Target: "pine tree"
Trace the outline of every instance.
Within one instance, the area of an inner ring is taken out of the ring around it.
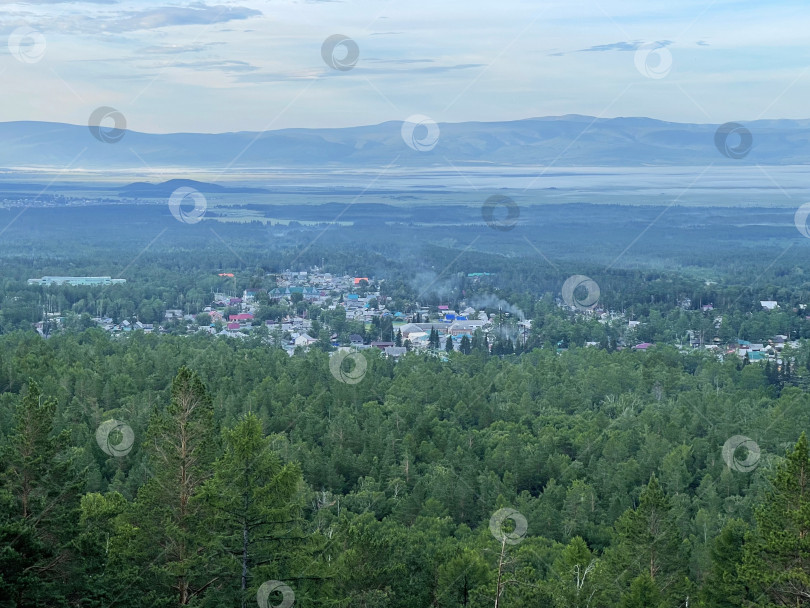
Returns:
[[[471,341],[471,348],[476,351],[482,347],[482,338],[483,334],[479,327],[473,333]]]
[[[203,484],[211,476],[216,450],[212,401],[199,377],[188,368],[182,367],[172,382],[170,403],[165,410],[156,412],[150,421],[145,449],[153,476],[139,489],[132,514],[130,533],[119,538],[119,543],[127,546],[131,561],[143,559],[142,555],[157,556],[149,567],[149,576],[141,578],[147,587],[141,591],[155,604],[164,603],[171,597],[174,605],[188,605],[218,578],[208,573],[208,564],[211,556],[212,530],[205,525],[210,518],[204,502],[199,499]]]
[[[388,342],[393,341],[394,337],[393,325],[393,321],[390,317],[386,317],[380,321],[380,337],[382,341],[386,341]]]
[[[777,364],[775,363],[772,364],[770,360],[767,360],[765,367],[765,376],[769,384],[774,385],[779,384],[779,372]]]
[[[456,553],[439,566],[437,575],[439,592],[438,605],[465,608],[472,607],[474,590],[485,585],[488,579],[489,571],[482,552],[466,548],[456,549]]]
[[[657,608],[662,605],[661,600],[662,595],[651,576],[647,573],[643,573],[635,578],[631,583],[629,592],[623,596],[620,606],[622,608]]]
[[[464,335],[461,340],[459,349],[462,354],[468,355],[471,353],[472,349],[470,338],[466,335]]]
[[[114,593],[127,591],[118,587],[117,580],[121,574],[107,569],[111,538],[115,533],[115,529],[118,518],[129,506],[125,498],[118,492],[110,492],[105,495],[97,493],[86,493],[81,500],[78,532],[73,545],[81,564],[80,580],[86,582],[80,596],[76,598],[74,605],[98,606],[109,606]]]
[[[14,425],[10,440],[0,455],[0,559],[0,605],[27,606],[50,604],[54,596],[70,594],[75,581],[70,578],[75,566],[70,546],[75,530],[83,472],[74,470],[75,451],[68,448],[69,432],[56,433],[54,427],[57,400],[43,396],[36,382],[30,381],[27,391],[17,404],[14,413]]]
[[[217,594],[218,601],[231,605],[240,602],[242,607],[255,603],[249,600],[263,580],[276,579],[288,580],[297,573],[289,571],[297,565],[294,556],[304,538],[301,530],[300,501],[296,499],[303,481],[299,467],[294,464],[283,464],[280,458],[271,448],[270,441],[264,436],[259,418],[253,414],[247,414],[233,428],[224,432],[225,453],[214,465],[214,476],[204,484],[202,496],[214,511],[214,528],[218,534],[219,549],[230,558],[224,560],[222,566],[225,579],[221,589]],[[260,581],[257,577],[259,570],[266,573]]]
[[[555,563],[553,570],[561,575],[555,583],[553,589],[554,607],[559,608],[586,608],[591,605],[597,590],[594,580],[596,578],[599,565],[597,560],[581,537],[575,536],[563,550],[561,555]]]
[[[452,340],[451,336],[448,336],[445,342],[445,351],[449,353],[454,351],[453,341]]]
[[[430,331],[428,343],[430,348],[434,350],[438,350],[440,346],[440,339],[439,334],[437,329],[433,328]]]
[[[740,572],[741,581],[762,597],[750,605],[767,606],[810,606],[810,457],[807,435],[803,432],[794,448],[788,452],[784,461],[779,466],[771,482],[771,489],[767,492],[764,502],[755,512],[756,528],[745,538],[743,562]]]
[[[742,563],[744,538],[748,527],[742,520],[732,518],[714,540],[711,550],[712,565],[701,589],[701,598],[706,605],[715,608],[734,608],[745,605],[746,590],[745,585],[738,579],[737,568]]]
[[[685,581],[687,561],[682,553],[681,538],[669,500],[653,473],[648,484],[641,492],[638,506],[625,512],[616,523],[617,541],[616,547],[620,566],[623,570],[620,578],[626,580],[630,577],[645,576],[644,582],[638,582],[636,592],[631,588],[629,592],[633,597],[646,595],[647,581],[651,582],[666,601],[665,605],[680,605],[686,597]]]

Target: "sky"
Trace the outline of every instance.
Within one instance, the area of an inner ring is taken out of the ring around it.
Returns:
[[[771,118],[810,118],[810,47],[806,33],[810,28],[810,4],[803,0],[756,2],[722,0],[663,2],[655,0],[539,1],[500,0],[496,2],[360,0],[335,1],[239,0],[154,1],[140,0],[36,0],[29,2],[0,1],[0,78],[5,86],[0,121],[32,120],[87,124],[90,115],[101,106],[117,109],[129,129],[145,132],[214,132],[366,125],[424,115],[437,122],[496,121],[569,114],[609,117],[642,116],[678,122],[720,123]],[[344,40],[330,51],[335,35]]]

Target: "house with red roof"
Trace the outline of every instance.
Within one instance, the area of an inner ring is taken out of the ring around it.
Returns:
[[[234,320],[239,322],[244,321],[249,321],[254,319],[253,314],[249,313],[240,313],[238,314],[233,314],[229,315],[229,321],[233,322]]]

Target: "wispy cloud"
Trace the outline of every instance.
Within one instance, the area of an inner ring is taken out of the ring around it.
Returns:
[[[377,63],[400,64],[432,63],[436,62],[431,59],[392,59],[374,58],[372,57],[364,59],[364,61],[369,62]]]
[[[16,93],[5,98],[1,120],[47,120],[84,124],[91,108],[108,104],[127,114],[128,121],[144,130],[247,130],[264,127],[258,114],[285,109],[276,126],[333,126],[376,123],[420,113],[439,121],[484,120],[567,114],[652,117],[687,122],[751,118],[806,117],[810,82],[805,73],[808,59],[805,25],[810,22],[810,5],[804,0],[773,0],[765,4],[732,0],[683,0],[675,7],[642,0],[601,0],[597,3],[501,1],[471,10],[463,0],[397,2],[369,0],[0,0],[0,66],[6,87]],[[331,70],[321,57],[322,43],[335,33],[351,37],[359,46],[359,59],[351,71]],[[47,48],[37,64],[22,63],[3,37],[30,27],[46,38]],[[635,54],[649,41],[668,52],[650,55],[667,59],[671,69],[663,79],[650,78],[638,69]]]
[[[195,71],[219,71],[229,73],[238,73],[251,72],[259,69],[247,62],[231,60],[208,60],[206,61],[191,61],[161,62],[145,66],[149,68],[170,69],[187,69]]]
[[[594,52],[617,51],[636,51],[643,45],[650,43],[647,41],[622,41],[614,43],[598,45],[576,51],[579,52]],[[659,48],[668,46],[674,43],[669,40],[660,40],[653,43]]]
[[[212,5],[196,4],[188,7],[175,7],[167,6],[145,10],[124,12],[109,21],[101,20],[97,24],[103,31],[120,32],[127,32],[141,30],[148,30],[176,26],[201,25],[208,25],[236,20],[242,20],[262,15],[261,11],[245,7],[220,5]]]
[[[0,0],[0,6],[18,5],[41,6],[46,5],[69,4],[76,4],[78,0],[27,0],[23,1],[17,0]],[[80,3],[93,4],[116,4],[120,0],[80,0]]]
[[[440,74],[482,67],[485,64],[460,64],[456,65],[432,65],[402,69],[379,67],[371,67],[367,65],[355,67],[351,73],[357,76],[390,76],[401,78],[408,75],[419,74]],[[333,71],[319,68],[286,73],[276,72],[257,72],[238,76],[236,81],[246,83],[265,83],[324,78],[337,78],[345,76]],[[413,65],[413,62],[405,60],[379,60],[387,64],[398,65]]]
[[[650,41],[636,40],[634,41],[621,41],[613,43],[596,45],[589,47],[567,52],[558,52],[550,54],[552,56],[563,56],[570,53],[605,52],[619,51],[620,52],[633,52],[639,50],[642,46],[649,43]],[[674,43],[670,40],[661,40],[653,42],[659,48],[667,47]]]
[[[158,45],[145,47],[140,50],[140,53],[152,55],[171,55],[189,53],[198,53],[210,49],[215,46],[223,45],[223,42],[210,42],[212,43],[200,44],[174,45]]]
[[[141,8],[108,4],[91,9],[81,9],[63,4],[58,13],[55,7],[51,10],[39,9],[36,13],[33,6],[26,10],[9,11],[4,15],[0,15],[0,32],[9,33],[21,25],[32,27],[44,33],[95,34],[153,32],[164,28],[186,26],[208,26],[259,17],[263,14],[260,10],[237,5],[206,5],[200,1],[186,6],[161,6],[150,8]],[[161,45],[165,47],[190,48],[193,44]]]

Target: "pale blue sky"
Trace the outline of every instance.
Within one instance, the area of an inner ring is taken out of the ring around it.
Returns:
[[[503,0],[496,2],[360,0],[344,1],[192,1],[101,0],[94,2],[40,0],[26,3],[1,1],[0,34],[6,39],[15,32],[11,45],[0,44],[0,73],[6,88],[0,120],[49,120],[83,124],[96,106],[113,106],[125,115],[130,129],[151,132],[259,130],[289,127],[334,127],[375,123],[423,114],[439,122],[503,120],[573,113],[606,116],[648,116],[665,120],[719,123],[767,118],[810,118],[810,48],[806,33],[810,28],[810,6],[801,0],[764,2],[615,0],[538,2]],[[361,53],[355,67],[347,72],[330,69],[321,58],[321,44],[334,33],[355,39]],[[45,37],[44,55],[28,36],[17,51],[21,28],[33,28]]]

